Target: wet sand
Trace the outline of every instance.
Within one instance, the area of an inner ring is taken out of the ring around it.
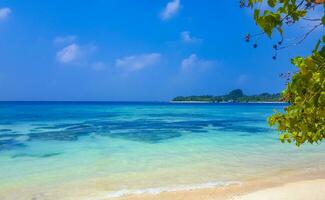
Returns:
[[[309,174],[287,174],[289,175],[282,174],[280,175],[257,180],[251,180],[238,185],[233,185],[222,187],[214,188],[172,192],[163,192],[159,194],[151,195],[138,195],[126,196],[113,199],[120,200],[276,200],[325,200],[325,195],[324,191],[325,185],[325,174],[323,170],[322,172],[318,172]],[[106,200],[112,199],[110,197]]]

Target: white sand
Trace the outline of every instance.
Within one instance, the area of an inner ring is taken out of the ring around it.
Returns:
[[[325,200],[325,179],[317,179],[319,180],[304,181],[289,183],[282,186],[264,189],[262,190],[238,197],[234,197],[229,200]]]

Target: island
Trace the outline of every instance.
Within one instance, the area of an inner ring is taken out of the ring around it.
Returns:
[[[282,102],[280,93],[271,94],[269,93],[263,93],[256,95],[245,95],[243,91],[241,89],[237,89],[230,91],[228,94],[219,96],[208,95],[194,96],[180,96],[173,98],[171,102],[178,102],[183,103],[181,102],[187,103],[185,102],[204,103],[258,103],[273,102],[271,103],[279,102],[284,103]]]

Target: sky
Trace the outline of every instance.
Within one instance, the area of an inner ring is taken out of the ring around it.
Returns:
[[[299,55],[309,55],[316,41],[325,30],[317,30],[300,45],[280,51],[276,60],[271,59],[274,53],[272,46],[277,38],[272,40],[263,35],[247,44],[243,37],[248,33],[260,33],[253,20],[251,10],[241,9],[237,0],[230,1],[192,0],[96,0],[89,1],[67,0],[46,1],[42,0],[25,1],[21,0],[0,0],[0,100],[5,101],[167,101],[176,96],[185,95],[222,95],[233,89],[241,88],[246,94],[256,94],[264,92],[277,93],[285,87],[284,79],[279,78],[279,73],[297,70],[290,63],[290,58]],[[301,24],[290,32],[303,35],[307,27]],[[255,41],[258,45],[256,49],[252,47]]]

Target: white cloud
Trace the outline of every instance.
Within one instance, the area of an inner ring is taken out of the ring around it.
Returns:
[[[182,32],[181,33],[181,38],[183,42],[188,43],[197,43],[201,41],[201,39],[197,38],[196,38],[192,36],[191,35],[189,31],[184,31]]]
[[[65,63],[65,64],[73,62],[79,57],[80,53],[80,46],[77,44],[73,43],[63,48],[59,51],[57,52],[56,57],[57,55],[57,60],[61,63]]]
[[[56,60],[61,64],[78,66],[83,67],[88,67],[94,70],[99,71],[105,70],[106,66],[103,62],[96,60],[92,58],[92,54],[97,50],[97,46],[96,46],[92,44],[79,44],[77,41],[78,37],[75,35],[62,35],[54,38],[53,41],[55,48],[58,48],[56,54]]]
[[[77,38],[77,36],[73,35],[69,35],[67,36],[58,36],[53,40],[54,44],[64,44],[71,43],[75,42],[75,41]]]
[[[216,61],[200,59],[198,57],[196,54],[192,54],[187,58],[183,59],[181,63],[181,67],[182,71],[186,71],[197,70],[205,71],[208,68],[216,64]]]
[[[91,54],[93,54],[97,49],[97,47],[96,46],[91,44],[85,45],[80,45],[76,43],[71,43],[73,44],[66,45],[62,48],[57,51],[56,55],[57,61],[61,63],[62,64],[68,64],[87,65],[91,65],[90,58]]]
[[[3,20],[7,18],[11,13],[12,12],[10,8],[0,8],[0,20]]]
[[[192,54],[187,58],[183,59],[181,64],[182,70],[187,70],[192,67],[196,65],[198,65],[196,64],[200,61],[199,60],[196,54]]]
[[[125,57],[120,59],[117,59],[115,63],[116,67],[123,69],[128,72],[137,71],[156,64],[160,59],[161,57],[162,56],[158,53],[150,53],[148,54],[134,55]]]
[[[160,14],[161,19],[163,20],[167,20],[171,18],[176,15],[180,8],[180,0],[173,0],[169,2]]]

